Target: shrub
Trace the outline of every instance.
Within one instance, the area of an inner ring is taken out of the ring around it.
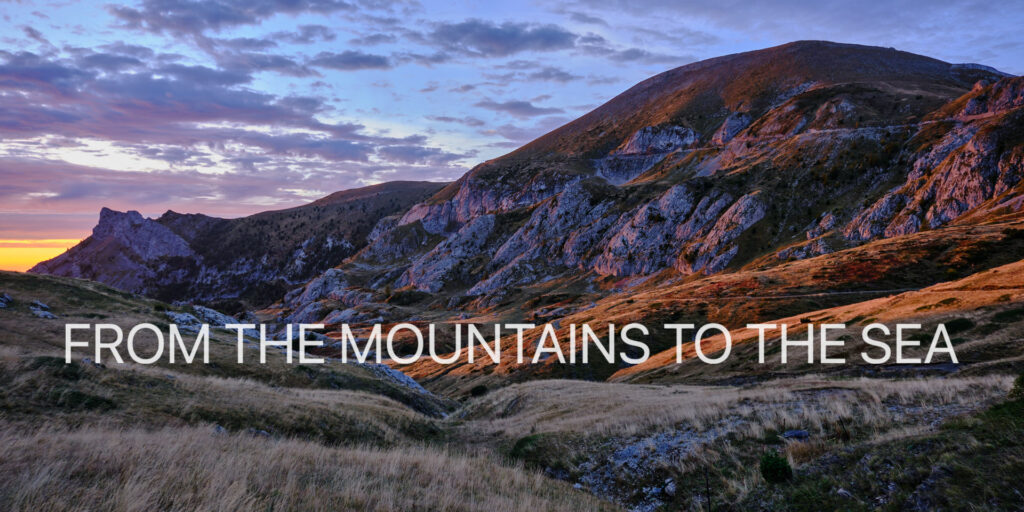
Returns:
[[[761,456],[760,463],[760,471],[764,479],[770,483],[781,483],[787,481],[792,478],[792,469],[787,459],[780,455],[776,451],[772,450],[765,453]]]
[[[968,330],[975,326],[974,322],[969,319],[960,317],[962,318],[955,318],[945,323],[946,328],[949,333],[956,333]]]
[[[1024,400],[1024,374],[1021,374],[1015,379],[1014,384],[1009,394],[1009,398],[1016,400]]]
[[[477,397],[485,395],[488,391],[487,385],[477,385],[470,389],[470,396]]]
[[[1012,323],[1024,319],[1024,308],[1016,308],[999,312],[992,316],[992,321],[1000,323]]]

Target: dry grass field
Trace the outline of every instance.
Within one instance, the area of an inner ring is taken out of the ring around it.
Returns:
[[[0,500],[8,511],[65,510],[108,510],[112,511],[279,510],[329,511],[334,510],[398,511],[583,511],[616,510],[612,505],[539,474],[484,458],[423,447],[393,449],[334,447],[293,439],[276,440],[243,434],[218,434],[210,426],[149,430],[45,429],[27,433],[7,428],[0,431]]]
[[[834,379],[810,376],[763,382],[744,387],[670,385],[666,386],[570,381],[536,381],[510,386],[471,401],[456,413],[456,439],[522,460],[557,477],[575,482],[597,495],[639,510],[704,509],[705,488],[693,488],[686,496],[664,493],[670,480],[675,486],[709,477],[719,504],[746,504],[762,509],[758,494],[767,484],[758,468],[758,458],[768,450],[779,452],[796,471],[810,471],[822,458],[882,444],[903,445],[940,432],[946,422],[969,416],[1003,400],[1012,384],[1011,377],[994,376],[936,379]]]

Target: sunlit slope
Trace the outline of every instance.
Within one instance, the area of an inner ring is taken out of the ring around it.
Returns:
[[[862,330],[867,324],[882,323],[894,330],[897,323],[923,325],[910,338],[921,340],[923,347],[909,351],[908,356],[922,358],[939,323],[943,324],[949,333],[960,364],[945,366],[944,371],[958,370],[962,372],[1000,371],[1011,372],[1024,370],[1024,259],[956,280],[872,300],[775,319],[767,319],[761,322],[788,326],[791,339],[807,339],[807,325],[827,323],[845,324],[847,329],[833,332],[830,338],[843,338],[846,342],[844,347],[829,351],[830,357],[841,357],[864,372],[900,371],[892,366],[872,370],[863,360],[861,353],[869,350],[874,358],[882,353],[862,342]],[[619,370],[610,379],[638,382],[667,382],[697,378],[710,379],[790,373],[849,371],[848,367],[821,365],[819,352],[814,355],[817,364],[808,364],[805,350],[796,350],[785,365],[780,362],[778,334],[769,335],[766,345],[766,365],[758,364],[756,331],[744,327],[730,331],[735,345],[730,359],[720,365],[708,365],[697,360],[692,344],[683,345],[684,364],[676,364],[676,349],[667,350],[653,356],[646,363]],[[704,341],[705,354],[716,354],[724,345],[724,337],[718,336]],[[943,356],[932,363],[949,363],[949,357]],[[907,371],[912,372],[923,368],[911,366]],[[874,338],[885,338],[876,332]]]

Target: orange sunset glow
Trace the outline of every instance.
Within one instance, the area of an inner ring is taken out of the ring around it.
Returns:
[[[52,258],[62,253],[79,242],[79,239],[47,239],[45,240],[0,240],[0,270],[16,271],[23,272],[29,269],[38,263]]]

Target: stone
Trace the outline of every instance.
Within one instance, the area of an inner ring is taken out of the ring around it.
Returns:
[[[177,325],[180,330],[186,332],[191,332],[195,333],[199,331],[202,325],[201,321],[193,315],[188,313],[181,313],[172,311],[168,311],[164,314],[172,323]]]
[[[675,496],[676,492],[676,484],[673,479],[667,479],[663,488],[664,494],[668,496]]]
[[[48,311],[41,310],[37,309],[32,309],[31,312],[37,317],[43,319],[57,319],[58,317],[54,314]]]
[[[782,436],[784,439],[807,440],[810,436],[808,430],[796,429],[798,430],[788,430],[783,433]]]

